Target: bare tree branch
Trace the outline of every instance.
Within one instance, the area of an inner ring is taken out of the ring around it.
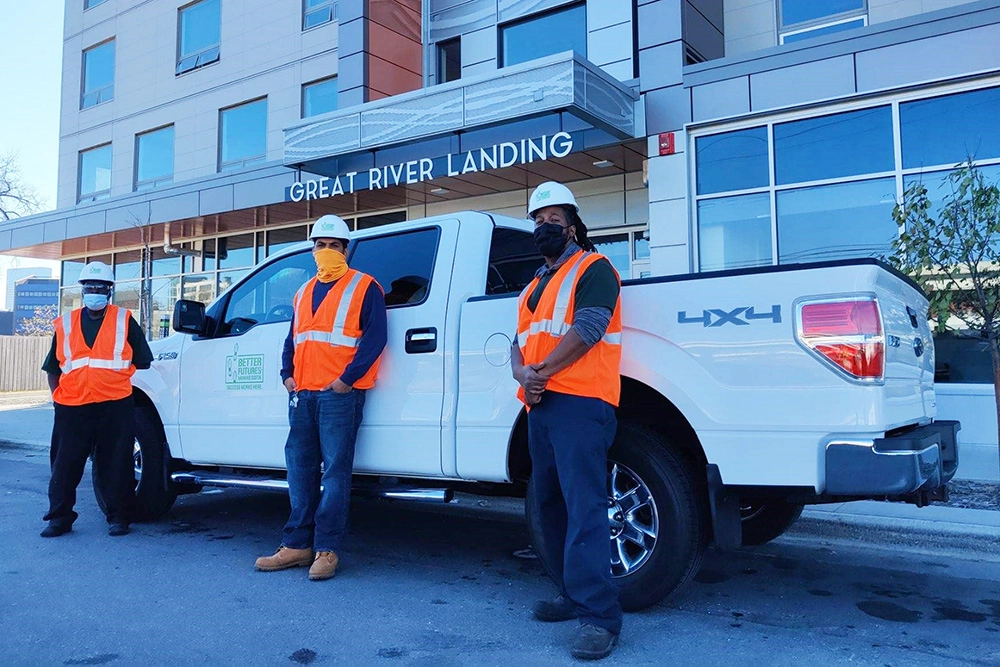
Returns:
[[[0,220],[9,220],[36,212],[44,206],[45,202],[44,198],[40,197],[35,189],[23,181],[17,163],[17,154],[12,152],[0,153]]]

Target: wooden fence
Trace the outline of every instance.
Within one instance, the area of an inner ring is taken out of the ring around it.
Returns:
[[[45,373],[40,368],[51,346],[51,335],[45,336],[0,336],[0,392],[48,389]]]

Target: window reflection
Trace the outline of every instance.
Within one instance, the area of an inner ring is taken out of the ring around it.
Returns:
[[[220,111],[220,171],[240,168],[250,164],[263,161],[266,157],[267,111],[267,99],[255,101]]]
[[[531,17],[526,19],[499,27],[502,52],[501,67],[510,66],[566,51],[574,51],[582,56],[587,56],[587,38],[586,5],[582,3],[571,7]]]
[[[615,234],[596,237],[592,239],[598,252],[606,256],[618,272],[623,280],[631,277],[631,262],[629,242],[629,234]]]
[[[769,180],[767,127],[759,127],[697,138],[695,143],[696,149],[696,174],[698,195],[768,186]]]
[[[769,195],[765,193],[700,201],[698,208],[699,232],[699,265],[702,271],[707,271],[768,265],[772,263],[770,206]]]
[[[967,160],[971,155],[980,160],[1000,157],[1000,126],[996,123],[1000,115],[1000,87],[986,89],[904,103],[900,103],[900,133],[904,169],[944,165],[951,166]]]

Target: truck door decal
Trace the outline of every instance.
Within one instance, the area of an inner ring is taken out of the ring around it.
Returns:
[[[705,309],[700,316],[688,316],[686,311],[678,311],[678,324],[686,324],[701,323],[703,327],[719,327],[729,324],[740,326],[750,325],[754,320],[770,320],[773,324],[781,323],[781,306],[776,304],[771,306],[769,312],[756,312],[754,307],[739,307],[729,311],[722,309]]]

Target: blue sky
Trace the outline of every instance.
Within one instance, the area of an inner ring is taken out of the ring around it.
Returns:
[[[55,209],[58,164],[59,114],[64,4],[63,0],[37,0],[33,2],[5,2],[0,20],[0,61],[3,65],[2,77],[4,96],[0,106],[0,152],[17,151],[22,180],[35,188],[46,201],[45,210]],[[5,269],[11,266],[49,266],[58,274],[58,263],[5,256],[0,257],[0,300],[5,291]]]

